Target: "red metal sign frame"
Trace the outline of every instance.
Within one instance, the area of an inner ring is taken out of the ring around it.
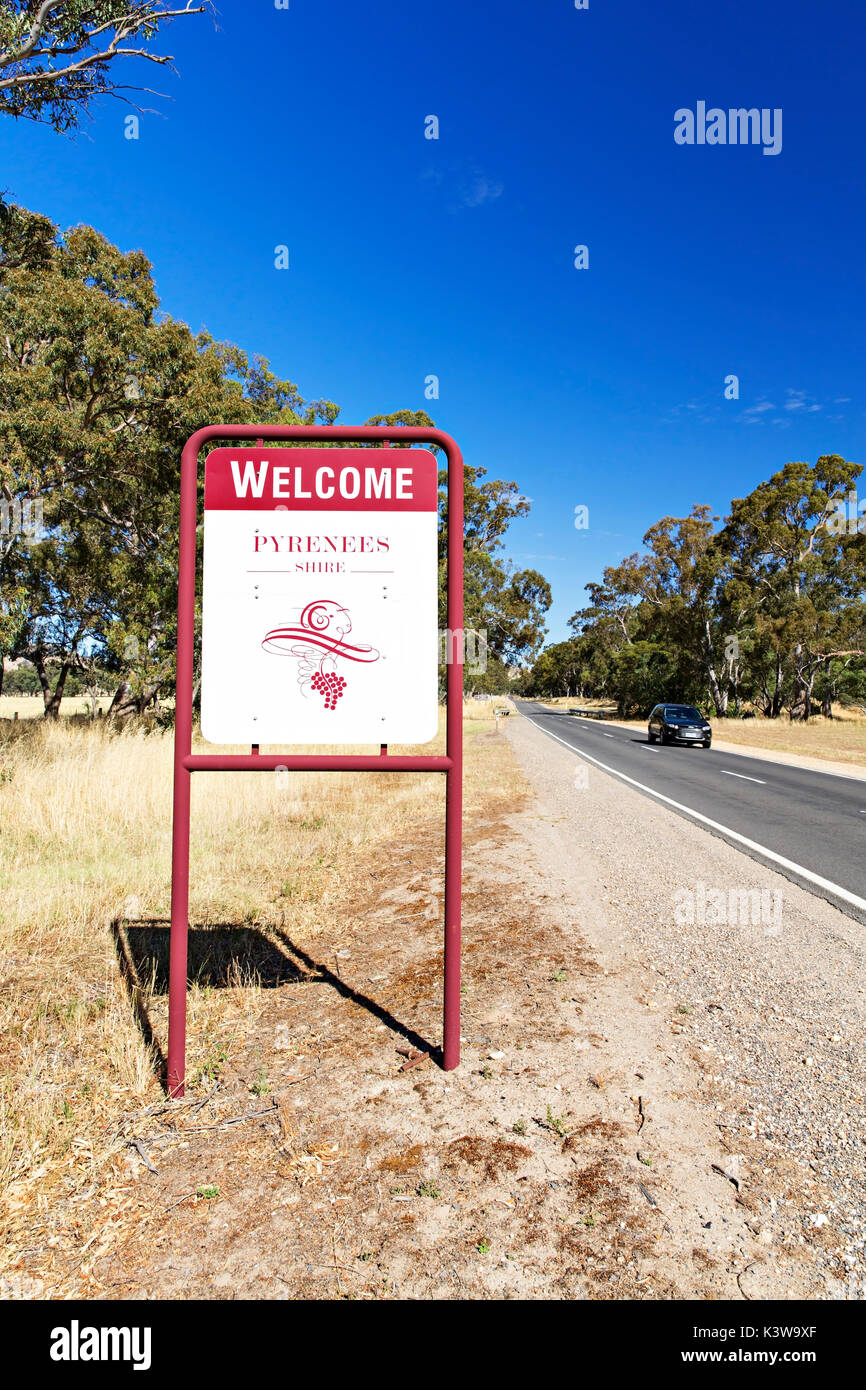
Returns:
[[[210,425],[196,431],[185,444],[181,461],[176,702],[175,725],[167,1091],[172,1098],[183,1097],[185,1082],[187,979],[188,957],[191,775],[194,771],[418,771],[443,772],[446,778],[444,933],[443,1069],[450,1070],[459,1064],[462,835],[463,605],[463,458],[455,441],[441,430],[418,427],[282,426]],[[392,756],[383,744],[379,755],[332,755],[260,754],[256,745],[249,754],[192,754],[192,728],[199,451],[211,440],[251,439],[266,441],[381,443],[433,443],[445,452],[448,467],[447,578],[446,756]]]

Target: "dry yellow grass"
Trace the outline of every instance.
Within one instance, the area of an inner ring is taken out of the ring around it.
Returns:
[[[0,998],[0,1225],[11,1257],[53,1201],[71,1200],[84,1184],[110,1185],[123,1155],[118,1128],[130,1112],[162,1101],[153,1050],[146,1042],[120,968],[128,937],[118,921],[151,922],[164,947],[169,914],[172,736],[136,728],[114,734],[102,725],[62,721],[0,726]],[[256,925],[256,940],[266,941],[270,923],[310,937],[339,910],[343,888],[361,869],[364,859],[421,823],[442,823],[444,780],[436,774],[206,774],[194,776],[190,920],[202,924]],[[254,951],[224,961],[226,988],[213,988],[212,975],[191,983],[188,1078],[203,1085],[255,1021],[261,995]],[[469,817],[519,790],[514,775],[501,767],[501,743],[492,732],[492,714],[468,701],[466,807]],[[152,975],[138,990],[159,1048],[165,1048],[167,1003],[164,980]],[[444,751],[443,729],[428,750]],[[88,1219],[98,1219],[92,1202]]]
[[[18,720],[42,720],[44,713],[44,703],[41,695],[0,695],[0,720],[14,720],[17,714]],[[464,717],[472,719],[492,719],[497,709],[502,710],[510,707],[511,703],[508,697],[502,696],[484,700],[467,699],[464,703]],[[62,717],[92,715],[92,703],[89,696],[67,696],[62,699],[60,712]],[[96,699],[96,707],[106,713],[111,702],[111,695]],[[163,701],[166,708],[173,708],[173,699]]]
[[[805,724],[799,721],[792,722],[786,717],[776,720],[756,718],[744,721],[733,719],[711,719],[715,740],[751,747],[866,765],[866,716],[848,710],[834,709],[834,718],[813,717]]]
[[[42,719],[44,712],[44,703],[41,695],[9,695],[5,694],[0,697],[0,719],[14,720],[15,716],[20,720]],[[61,702],[61,715],[66,716],[76,715],[82,716],[91,714],[91,700],[85,696],[65,696]],[[110,695],[97,699],[96,706],[106,712],[111,702]]]
[[[486,721],[493,720],[497,714],[502,714],[514,710],[513,702],[507,697],[497,696],[486,700],[466,699],[463,707],[464,721]]]

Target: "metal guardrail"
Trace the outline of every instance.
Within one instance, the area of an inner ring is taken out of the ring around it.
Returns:
[[[603,719],[615,716],[615,711],[611,710],[607,710],[576,708],[568,708],[566,712],[570,715],[578,716],[588,718],[594,718]]]

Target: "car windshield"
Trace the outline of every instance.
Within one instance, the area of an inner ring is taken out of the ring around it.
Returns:
[[[698,710],[693,707],[682,705],[665,706],[665,717],[685,719],[703,722],[703,719]]]

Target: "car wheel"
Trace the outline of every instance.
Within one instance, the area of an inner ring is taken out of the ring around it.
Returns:
[[[655,735],[651,729],[648,729],[648,733],[647,738],[648,743],[654,744],[656,740]]]
[[[704,749],[711,749],[711,740],[705,740],[702,745]]]
[[[663,746],[667,744],[668,740],[665,730],[662,728],[659,733],[658,737],[659,741]]]

